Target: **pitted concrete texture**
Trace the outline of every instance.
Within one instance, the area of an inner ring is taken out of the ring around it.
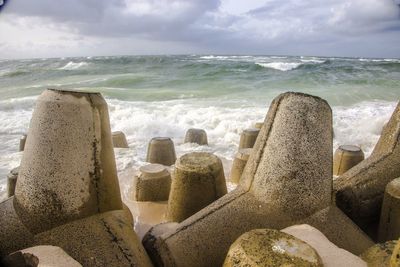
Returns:
[[[107,212],[71,222],[39,234],[35,236],[35,243],[39,245],[42,244],[49,244],[60,247],[81,264],[86,267],[134,266],[147,267],[152,265],[146,253],[128,220],[124,211],[120,210]]]
[[[17,213],[25,225],[34,233],[39,233],[66,222],[111,210],[122,209],[122,205],[113,150],[107,105],[102,96],[97,93],[84,93],[49,89],[44,91],[38,99],[32,117],[27,140],[20,168],[15,194],[14,205]]]
[[[112,133],[112,138],[113,146],[116,148],[129,148],[128,143],[126,137],[124,133],[120,131],[117,131]]]
[[[400,101],[383,131],[381,136],[370,157],[359,163],[334,181],[334,189],[336,196],[336,205],[340,208],[355,222],[363,229],[369,232],[370,236],[375,237],[376,235],[385,187],[392,180],[400,176]]]
[[[342,145],[335,151],[333,163],[333,175],[337,176],[341,175],[359,163],[363,160],[364,160],[364,154],[362,150],[358,146],[348,145]]]
[[[242,175],[244,169],[250,155],[252,151],[252,148],[247,148],[243,149],[239,149],[239,150],[235,156],[234,161],[233,160],[230,176],[230,181],[233,183],[239,183],[241,175]]]
[[[372,246],[363,252],[360,256],[368,265],[368,267],[395,267],[390,264],[390,263],[392,255],[395,249],[395,247],[398,241],[394,240],[392,241],[388,241],[384,243],[380,243]]]
[[[227,193],[227,189],[225,179],[222,163],[218,157],[212,154],[204,152],[194,152],[183,155],[176,162],[174,176],[171,186],[171,191],[169,197],[168,204],[167,221],[180,222],[187,218]]]
[[[293,236],[277,230],[269,229],[255,229],[243,234],[231,245],[223,266],[224,267],[246,267],[250,266],[267,267],[293,266],[304,267],[323,266],[322,261],[316,250],[303,241]]]
[[[152,138],[148,145],[148,147],[146,161],[150,163],[156,163],[161,164],[166,166],[170,166],[174,164],[176,160],[176,155],[173,141],[168,137],[154,137],[156,138]]]
[[[167,201],[169,196],[171,184],[171,176],[169,172],[166,167],[160,164],[150,164],[140,167],[140,174],[134,177],[133,182],[133,199],[137,201]]]
[[[0,259],[5,256],[11,253],[20,249],[28,247],[32,245],[34,241],[33,236],[27,228],[21,221],[15,211],[14,206],[14,197],[12,197],[0,203]]]
[[[400,238],[400,178],[396,178],[389,183],[386,187],[382,206],[379,226],[378,237],[379,242],[383,242]]]
[[[242,133],[240,137],[239,148],[239,149],[248,148],[252,148],[254,145],[260,131],[260,129],[254,128],[248,128],[250,129],[245,129]]]
[[[390,267],[400,267],[400,242],[398,241],[397,241],[390,259]]]
[[[55,246],[46,246],[38,246],[32,247],[13,253],[6,257],[3,263],[5,267],[16,267],[18,266],[31,267],[81,267],[83,266],[71,257],[64,251],[60,248]]]
[[[24,151],[24,149],[27,137],[27,134],[23,134],[20,139],[19,146],[19,151]]]
[[[279,96],[273,101],[237,188],[179,224],[176,228],[157,237],[147,250],[151,258],[158,259],[162,262],[162,266],[221,266],[231,244],[242,234],[253,229],[264,228],[281,229],[294,224],[305,223],[317,228],[336,245],[353,253],[358,254],[374,243],[337,208],[331,204],[332,174],[332,123],[331,110],[328,104],[320,98],[298,93],[286,93]]]
[[[315,249],[318,254],[321,258],[324,267],[342,267],[346,266],[357,267],[367,267],[367,264],[362,259],[355,255],[345,250],[340,248],[335,245],[329,240],[317,229],[311,226],[306,224],[298,225],[291,226],[281,230],[281,231],[291,235],[305,242]]]
[[[208,142],[206,130],[200,129],[190,128],[192,129],[187,130],[184,141],[184,143],[195,143],[199,145],[208,145]]]
[[[17,168],[12,169],[7,177],[7,196],[10,197],[14,195],[15,193],[15,189],[18,176],[19,171],[19,167],[15,167]]]

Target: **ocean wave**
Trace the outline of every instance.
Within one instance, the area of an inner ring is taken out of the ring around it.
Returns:
[[[281,71],[289,71],[297,68],[302,65],[303,65],[303,63],[287,62],[269,62],[271,63],[256,62],[256,64],[262,67],[267,68],[273,69]]]
[[[59,68],[59,70],[74,70],[78,69],[82,67],[88,66],[90,64],[87,62],[73,62],[71,61],[69,62],[65,65],[64,66]]]
[[[327,62],[327,60],[317,59],[301,59],[301,62],[306,63],[314,63],[321,64]]]

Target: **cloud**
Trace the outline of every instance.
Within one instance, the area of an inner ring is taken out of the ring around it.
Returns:
[[[39,0],[34,1],[12,0],[5,10],[8,18],[0,22],[0,31],[2,24],[26,21],[20,25],[19,30],[31,28],[29,21],[33,21],[47,32],[52,31],[81,37],[80,44],[91,48],[95,42],[97,49],[100,53],[110,52],[111,42],[125,43],[123,52],[132,53],[139,51],[148,51],[148,47],[155,48],[155,52],[183,53],[183,51],[214,53],[285,54],[303,53],[347,55],[361,51],[354,48],[367,42],[371,56],[394,54],[400,55],[400,48],[394,44],[385,51],[380,50],[381,41],[375,38],[387,39],[399,43],[400,39],[400,9],[397,0],[309,0],[305,1],[291,0],[253,0],[245,1],[223,0],[110,0],[71,0],[67,1]],[[129,43],[137,42],[145,46],[141,48],[135,45],[135,49],[129,49]],[[34,43],[36,39],[32,35],[29,40]],[[58,37],[48,43],[55,44]]]

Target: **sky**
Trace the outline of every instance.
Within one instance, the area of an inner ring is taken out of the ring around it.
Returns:
[[[400,58],[400,0],[211,0],[70,0],[66,1],[44,0],[8,0],[0,13],[0,58],[34,58],[57,57],[114,55],[171,54],[200,54],[297,55]]]

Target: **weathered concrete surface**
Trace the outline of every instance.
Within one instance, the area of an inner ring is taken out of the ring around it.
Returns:
[[[400,101],[381,135],[381,136],[370,157],[359,163],[334,181],[334,189],[336,196],[336,205],[340,208],[355,222],[371,236],[375,239],[385,186],[392,180],[400,176],[400,117]]]
[[[351,145],[341,145],[335,152],[333,162],[333,175],[337,176],[341,175],[359,163],[363,160],[364,160],[364,154],[360,147]]]
[[[380,243],[373,246],[364,251],[360,256],[368,265],[368,267],[395,267],[390,265],[390,263],[392,255],[395,249],[396,243],[399,241],[394,240],[392,241],[388,241],[384,243]]]
[[[35,244],[49,244],[60,247],[66,251],[70,256],[86,267],[133,266],[147,267],[152,265],[145,251],[133,230],[124,211],[112,211],[99,214],[62,225],[45,232],[39,234],[35,236]]]
[[[10,197],[14,195],[15,193],[15,189],[18,176],[19,171],[19,167],[15,167],[17,168],[12,169],[8,175],[7,178],[7,196]]]
[[[147,245],[151,247],[147,250],[152,258],[160,260],[164,266],[221,266],[230,245],[242,234],[253,229],[262,228],[281,229],[297,223],[306,223],[317,228],[336,245],[357,255],[373,244],[370,239],[337,208],[331,204],[332,188],[332,125],[331,110],[328,104],[320,98],[298,93],[286,93],[279,96],[273,101],[242,176],[241,182],[236,189],[182,222],[176,229],[163,233],[152,243]]]
[[[125,134],[121,131],[115,131],[117,132],[112,132],[112,138],[113,146],[116,148],[129,148],[129,147]]]
[[[5,267],[16,267],[20,266],[29,267],[33,266],[42,267],[81,267],[83,266],[71,257],[64,251],[60,248],[55,246],[46,246],[38,246],[32,247],[15,252],[11,254],[5,258],[3,263]],[[35,262],[37,264],[31,264]]]
[[[204,152],[193,152],[184,155],[177,160],[175,166],[174,178],[171,185],[171,190],[168,201],[167,221],[180,222],[202,209],[227,193],[227,189],[225,179],[222,163],[218,157],[212,154]]]
[[[20,168],[14,200],[14,206],[18,215],[21,220],[31,232],[38,233],[69,221],[89,216],[97,213],[111,210],[122,209],[122,205],[113,150],[107,105],[100,93],[85,93],[48,89],[43,92],[37,100],[30,124],[29,132]]]
[[[184,143],[195,143],[201,145],[208,145],[208,142],[206,130],[200,129],[190,128],[192,129],[188,129],[185,136]]]
[[[170,166],[174,164],[176,160],[176,155],[173,141],[168,137],[154,137],[156,138],[152,138],[148,145],[148,147],[146,161],[150,163],[156,163],[161,164],[166,166]]]
[[[243,149],[239,149],[239,150],[236,154],[233,162],[232,165],[230,176],[230,181],[237,184],[239,183],[241,175],[242,175],[244,169],[250,155],[252,151],[252,148],[247,148]]]
[[[23,223],[18,216],[15,211],[14,204],[14,197],[12,197],[0,203],[0,258],[5,256],[15,251],[28,247],[32,245],[34,241],[33,236],[27,227]]]
[[[144,166],[140,167],[140,174],[134,177],[133,184],[133,199],[137,201],[167,201],[169,197],[170,190],[171,184],[171,176],[169,172],[166,167],[160,164],[149,164]]]
[[[324,267],[342,267],[346,266],[357,267],[367,267],[367,264],[362,259],[355,255],[345,250],[338,247],[329,240],[317,229],[311,226],[306,224],[298,225],[291,226],[281,230],[281,231],[291,235],[305,242],[315,249],[318,254],[321,258]]]
[[[397,241],[390,259],[390,266],[393,267],[400,267],[400,242],[398,241]]]
[[[24,151],[26,141],[27,137],[27,134],[23,134],[20,139],[19,144],[19,151]]]
[[[241,235],[231,246],[224,262],[223,267],[240,267],[257,266],[261,267],[284,266],[309,267],[323,266],[322,261],[315,249],[303,241],[293,236],[277,230],[269,229],[255,229]]]
[[[380,219],[378,235],[378,242],[385,242],[391,240],[400,239],[400,178],[397,178],[388,183],[385,190]]]
[[[244,129],[240,137],[239,148],[239,149],[248,148],[252,148],[254,145],[258,136],[260,129],[254,128]]]

